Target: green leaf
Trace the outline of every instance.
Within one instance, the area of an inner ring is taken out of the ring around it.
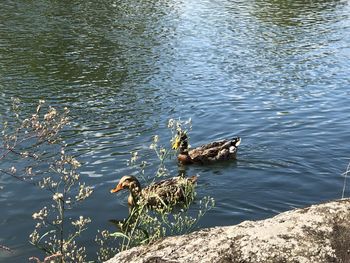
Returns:
[[[129,237],[124,234],[120,232],[115,232],[113,233],[112,233],[108,236],[115,237],[121,237],[125,238],[129,240],[131,238]]]

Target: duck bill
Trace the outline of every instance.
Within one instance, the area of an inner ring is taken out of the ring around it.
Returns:
[[[176,137],[174,143],[172,145],[172,149],[177,150],[179,148],[180,144],[180,138],[178,137]]]
[[[123,189],[123,187],[122,186],[118,184],[115,188],[110,190],[110,193],[115,193]]]
[[[174,144],[173,142],[172,148],[173,150],[177,150],[179,146],[178,145],[176,142]]]

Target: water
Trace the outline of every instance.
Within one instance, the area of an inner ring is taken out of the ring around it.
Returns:
[[[3,0],[0,4],[0,114],[6,115],[10,96],[19,97],[25,103],[27,113],[32,111],[31,105],[41,98],[60,108],[68,105],[74,118],[69,139],[83,166],[81,170],[87,183],[94,186],[94,195],[72,216],[87,215],[94,221],[81,239],[90,252],[95,250],[93,239],[97,229],[109,228],[108,219],[127,215],[126,194],[112,195],[108,192],[122,175],[133,172],[125,165],[131,151],[140,150],[155,164],[156,160],[148,149],[153,134],[159,134],[165,145],[170,134],[166,126],[168,118],[193,118],[193,130],[190,134],[193,146],[216,139],[238,135],[243,138],[237,161],[231,163],[188,167],[187,174],[200,174],[198,197],[209,195],[215,198],[216,206],[201,222],[200,227],[235,224],[245,220],[262,219],[296,207],[300,207],[340,197],[343,179],[340,175],[345,169],[350,157],[347,143],[350,139],[349,99],[350,37],[350,6],[348,1],[284,1],[280,0],[232,1],[187,0],[161,1],[25,1]],[[13,248],[14,254],[1,253],[0,260],[4,262],[25,262],[28,257],[39,253],[26,241],[34,226],[31,214],[41,208],[48,200],[47,194],[0,174],[1,189],[0,199],[0,243]],[[168,167],[176,174],[177,166],[175,162]]]

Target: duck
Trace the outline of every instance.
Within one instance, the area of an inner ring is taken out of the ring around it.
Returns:
[[[175,205],[179,203],[184,203],[188,201],[188,198],[191,198],[191,194],[189,194],[188,189],[196,184],[198,176],[194,176],[186,178],[181,176],[179,176],[155,182],[151,184],[144,188],[142,188],[140,183],[138,179],[134,176],[130,175],[126,175],[121,178],[115,188],[110,190],[111,193],[116,193],[124,189],[128,189],[130,193],[128,197],[128,204],[131,208],[141,204],[141,202],[144,201],[147,207],[155,208],[159,208],[170,205],[170,207]]]
[[[235,159],[237,154],[238,148],[241,142],[241,138],[237,137],[230,139],[226,139],[209,143],[193,149],[189,148],[188,140],[188,136],[186,131],[179,131],[176,136],[173,143],[172,148],[179,151],[178,158],[179,163],[186,165],[189,164],[205,164]]]

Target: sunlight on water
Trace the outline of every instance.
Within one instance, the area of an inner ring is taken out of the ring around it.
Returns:
[[[85,214],[94,220],[83,239],[90,252],[97,246],[91,242],[97,229],[109,228],[108,219],[127,215],[126,194],[115,196],[109,193],[110,188],[122,176],[133,172],[126,164],[132,150],[140,150],[154,167],[156,160],[148,148],[154,134],[159,134],[164,145],[168,144],[171,132],[165,127],[169,118],[193,118],[193,130],[190,134],[193,147],[212,140],[239,135],[243,138],[236,162],[205,167],[192,166],[187,168],[186,175],[200,174],[198,192],[199,197],[210,195],[216,199],[216,207],[201,221],[201,227],[239,223],[244,220],[261,219],[289,209],[340,197],[342,189],[342,174],[350,158],[347,143],[350,139],[349,101],[350,67],[350,6],[348,1],[286,1],[282,0],[210,1],[76,1],[36,2],[5,0],[0,3],[0,119],[6,116],[11,96],[22,98],[28,113],[40,98],[59,108],[69,107],[73,115],[72,130],[67,133],[66,139],[83,164],[81,171],[88,184],[94,186],[95,193],[82,212],[77,210],[73,216]],[[0,243],[15,249],[15,254],[6,256],[5,262],[20,262],[37,253],[26,241],[34,225],[30,215],[45,203],[45,194],[0,175],[0,203],[2,210],[0,217]],[[178,168],[175,162],[169,164],[169,168],[176,176]]]

